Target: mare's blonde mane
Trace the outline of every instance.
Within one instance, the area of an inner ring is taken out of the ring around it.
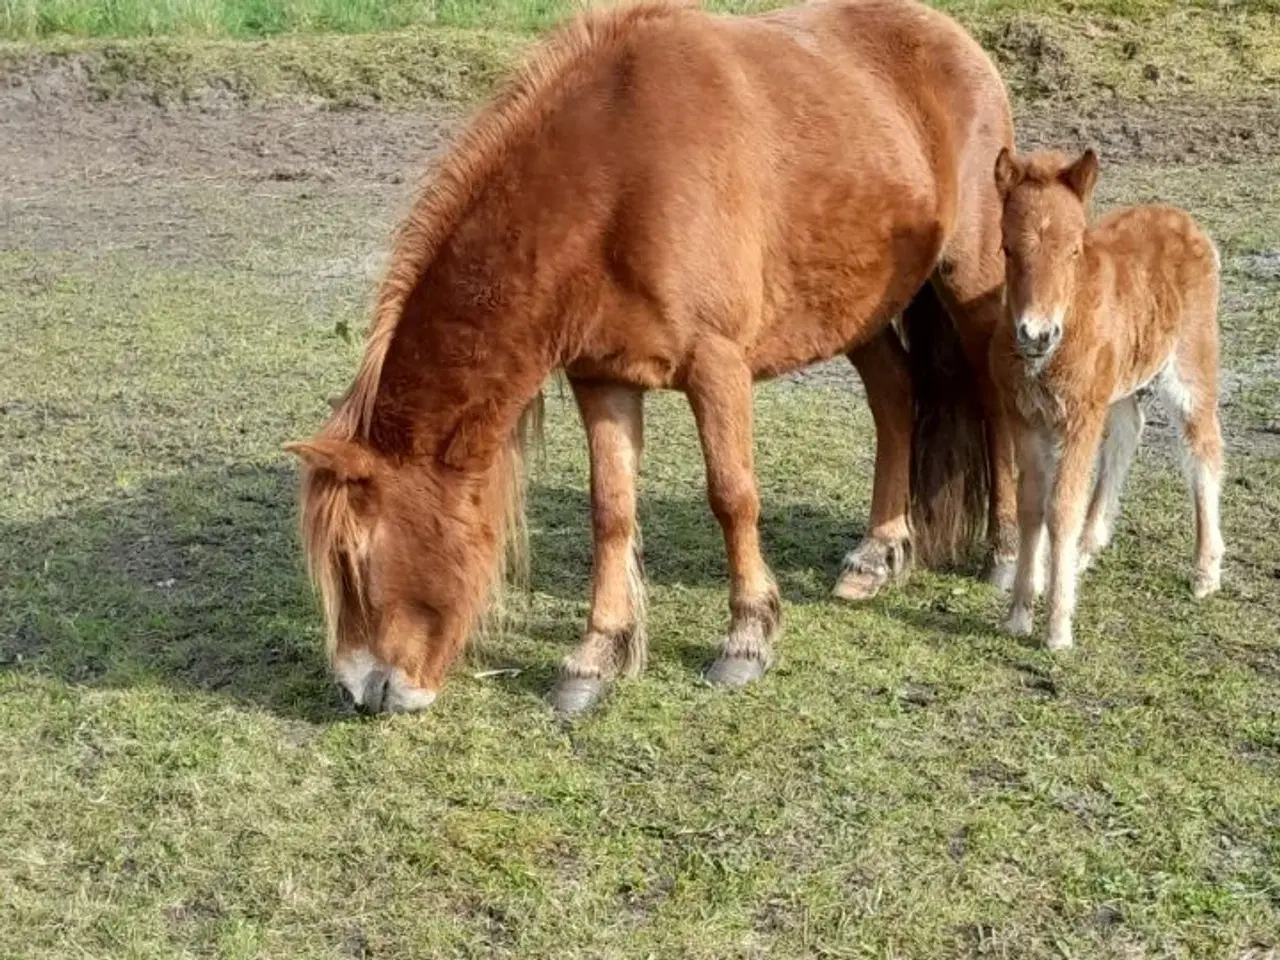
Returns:
[[[389,263],[378,294],[363,360],[352,386],[335,411],[327,432],[342,439],[367,439],[384,361],[407,300],[424,272],[506,156],[512,144],[537,130],[600,54],[630,37],[638,26],[696,8],[683,0],[656,0],[585,12],[538,44],[504,91],[483,109],[435,170],[397,233]]]
[[[642,25],[697,8],[683,0],[656,0],[585,12],[538,44],[503,92],[484,108],[430,176],[398,231],[378,294],[361,364],[349,390],[336,406],[321,436],[344,441],[368,441],[383,366],[407,302],[420,279],[507,156],[513,144],[535,133],[586,73],[599,53],[616,47]],[[331,471],[305,468],[301,491],[301,533],[309,573],[323,601],[328,655],[334,655],[343,618],[359,618],[352,623],[363,623],[370,609],[365,566],[371,532],[360,517],[351,488]],[[541,435],[542,398],[540,393],[524,412],[503,456],[504,504],[503,543],[483,612],[501,616],[503,587],[509,573],[518,581],[527,578],[528,562],[524,474],[526,440]],[[488,622],[481,616],[477,621],[483,635]]]

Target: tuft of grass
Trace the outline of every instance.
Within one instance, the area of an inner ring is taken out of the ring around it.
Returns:
[[[517,60],[530,35],[568,12],[559,4],[450,5],[442,2],[430,17],[380,24],[388,31],[348,35],[340,25],[316,23],[316,33],[301,31],[269,41],[223,40],[272,32],[211,29],[33,31],[15,26],[0,34],[39,40],[0,45],[0,75],[10,86],[29,84],[100,98],[131,97],[167,101],[230,95],[243,101],[297,95],[344,104],[371,102],[406,103],[427,100],[468,103],[486,95]],[[1110,99],[1265,98],[1280,90],[1280,22],[1274,0],[1208,8],[1184,4],[1071,4],[1071,10],[1047,0],[1042,3],[943,3],[995,58],[1013,94],[1020,100],[1106,101]],[[717,6],[744,13],[776,4],[741,0]]]
[[[425,101],[470,103],[488,94],[514,62],[524,42],[518,35],[492,31],[441,28],[380,34],[281,37],[269,41],[197,40],[171,37],[106,42],[62,40],[37,47],[0,47],[0,75],[54,84],[62,95],[83,95],[93,99],[139,98],[164,103],[226,96],[241,102],[286,97],[316,98],[339,105]]]
[[[1280,327],[1280,169],[1274,163],[1199,170],[1107,167],[1101,204],[1155,197],[1186,205],[1209,225],[1225,254],[1224,365],[1242,387],[1223,408],[1230,449],[1223,512],[1229,554],[1223,595],[1196,605],[1186,591],[1192,532],[1185,490],[1155,424],[1127,493],[1116,543],[1083,582],[1077,652],[1058,657],[993,632],[1002,601],[966,576],[926,574],[862,607],[840,606],[826,595],[840,558],[866,517],[873,454],[871,416],[854,391],[774,383],[756,395],[764,546],[783,589],[786,623],[779,667],[759,686],[732,694],[702,688],[696,677],[726,621],[726,581],[722,542],[705,502],[698,446],[686,404],[670,394],[650,398],[641,498],[651,593],[652,666],[643,679],[618,685],[600,712],[570,726],[555,722],[541,698],[583,624],[589,560],[584,442],[569,401],[551,392],[548,451],[532,487],[533,587],[514,631],[471,655],[428,714],[364,722],[342,714],[325,670],[318,612],[301,573],[294,528],[294,467],[279,445],[314,430],[359,358],[334,327],[364,327],[367,254],[381,244],[399,191],[365,181],[213,181],[175,176],[154,184],[72,183],[25,198],[0,235],[0,465],[0,910],[0,956],[63,957],[810,957],[1265,957],[1280,947],[1280,548],[1272,531],[1280,502],[1280,453],[1267,430],[1280,414],[1273,378]],[[518,675],[477,679],[480,665],[518,669]],[[156,207],[175,211],[157,235]]]
[[[127,37],[173,35],[209,37],[252,37],[321,32],[359,33],[423,25],[499,29],[530,32],[544,29],[582,6],[577,0],[117,0],[108,4],[94,0],[0,0],[0,38],[27,40],[59,35],[87,37]],[[1278,0],[1191,0],[1016,0],[937,0],[937,6],[963,16],[1016,12],[1063,15],[1098,14],[1129,18],[1148,18],[1191,8],[1224,13],[1276,13],[1280,8]],[[783,5],[783,0],[709,0],[707,8],[720,12],[753,12]]]

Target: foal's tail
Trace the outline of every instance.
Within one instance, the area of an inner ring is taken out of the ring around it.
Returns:
[[[990,484],[987,434],[978,377],[968,361],[950,315],[931,284],[927,283],[901,315],[914,399],[910,473],[910,514],[916,558],[928,568],[954,565],[968,557],[983,534]]]

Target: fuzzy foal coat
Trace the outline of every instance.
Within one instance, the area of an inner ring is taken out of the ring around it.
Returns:
[[[1217,414],[1219,258],[1211,239],[1186,211],[1159,204],[1116,209],[1089,226],[1086,215],[1098,169],[1097,155],[1088,150],[1072,164],[1055,152],[1015,159],[1001,154],[995,174],[1005,198],[1002,238],[1009,256],[1008,311],[992,343],[992,374],[1006,399],[1018,439],[1020,540],[1019,568],[1006,627],[1017,635],[1031,632],[1031,608],[1042,574],[1037,568],[1042,526],[1047,522],[1050,550],[1048,647],[1071,647],[1077,571],[1109,542],[1122,486],[1143,429],[1137,393],[1147,387],[1157,394],[1181,436],[1197,519],[1194,591],[1198,598],[1218,589],[1223,548],[1217,520],[1223,446]],[[1045,360],[1029,360],[1014,329],[1025,317],[1061,316],[1060,341]]]

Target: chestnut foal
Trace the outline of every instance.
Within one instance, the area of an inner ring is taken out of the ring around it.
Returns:
[[[995,179],[1004,202],[1002,222],[1006,269],[1006,313],[992,344],[992,370],[1015,428],[1020,549],[1006,631],[1024,637],[1032,632],[1032,606],[1040,587],[1039,560],[1046,514],[1051,552],[1048,649],[1071,648],[1077,576],[1110,540],[1123,481],[1135,455],[1144,421],[1137,395],[1150,385],[1180,430],[1196,517],[1196,553],[1192,592],[1199,599],[1219,589],[1224,547],[1219,528],[1222,444],[1217,412],[1219,259],[1212,241],[1185,211],[1149,204],[1117,210],[1090,226],[1085,215],[1098,172],[1098,156],[1089,149],[1072,163],[1058,153],[1037,153],[1018,159],[1005,149],[996,160]],[[1097,473],[1086,508],[1091,473],[1096,461]]]

